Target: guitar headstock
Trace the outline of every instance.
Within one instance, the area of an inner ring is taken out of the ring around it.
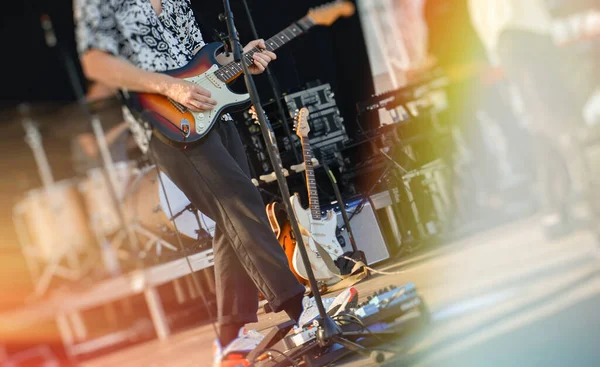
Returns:
[[[317,25],[328,26],[335,22],[338,18],[343,17],[348,17],[352,16],[355,12],[355,7],[353,3],[349,1],[343,0],[339,0],[326,4],[322,5],[309,11],[308,15],[313,21]]]
[[[296,133],[300,138],[304,138],[308,137],[308,133],[310,132],[310,127],[308,123],[309,109],[303,106],[299,111],[296,112],[294,126]]]
[[[254,106],[253,106],[249,108],[248,112],[250,115],[254,123],[258,124],[258,119],[256,110]]]

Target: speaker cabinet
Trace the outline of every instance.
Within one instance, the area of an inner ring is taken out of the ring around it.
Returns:
[[[346,203],[346,209],[350,222],[357,248],[365,253],[367,265],[373,265],[388,259],[390,256],[387,245],[372,204],[370,200],[364,201],[364,205],[360,205],[363,201],[362,198]],[[345,226],[344,221],[339,206],[333,208],[337,216],[338,230],[337,237],[345,252],[352,251],[352,246],[348,236],[348,232]]]

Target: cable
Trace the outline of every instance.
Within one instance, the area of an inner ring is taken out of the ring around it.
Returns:
[[[378,340],[382,342],[386,342],[383,339],[373,333],[356,315],[348,314],[339,314],[334,316],[331,318],[335,321],[339,319],[344,319],[342,318],[346,317],[350,318],[346,320],[342,320],[350,323],[358,325],[361,327],[361,331],[365,331],[370,335]]]
[[[345,321],[361,326],[362,330],[360,331],[366,331],[368,334],[382,343],[386,343],[389,342],[377,335],[372,331],[364,324],[360,318],[355,315],[349,314],[340,314],[335,316],[331,318],[334,320],[345,317],[349,317],[351,319]],[[396,351],[381,348],[363,347],[367,350],[374,351],[379,351],[396,354]]]
[[[397,275],[404,274],[406,270],[396,271],[394,272],[380,271],[368,266],[361,261],[356,260],[346,256],[341,256],[339,257],[352,262],[355,264],[358,264],[373,273],[381,275]]]
[[[202,224],[204,227],[203,229],[210,234],[209,227],[207,223],[206,222],[206,218],[205,214],[201,212],[200,219],[201,217]]]
[[[261,352],[251,363],[249,367],[252,367],[256,365],[256,362],[260,362],[259,359],[265,352],[271,353],[275,352],[279,355],[283,356],[286,361],[290,362],[292,366],[298,366],[300,365],[284,353],[278,350],[270,348],[266,348],[261,351]],[[274,359],[273,355],[268,356]],[[279,360],[274,362],[279,363]]]

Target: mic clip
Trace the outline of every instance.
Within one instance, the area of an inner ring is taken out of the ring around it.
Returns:
[[[228,58],[231,54],[231,49],[228,35],[222,32],[217,32],[219,31],[215,30],[215,36],[213,37],[215,42],[219,42],[223,43],[224,47],[224,53]]]

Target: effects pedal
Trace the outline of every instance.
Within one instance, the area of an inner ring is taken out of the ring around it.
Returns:
[[[303,345],[316,339],[316,333],[318,328],[312,325],[302,328],[298,328],[292,331],[292,333],[283,340],[287,348],[289,349]]]
[[[400,287],[392,286],[384,288],[377,291],[364,302],[358,306],[354,313],[357,317],[361,318],[362,322],[367,326],[382,322],[391,322],[403,316],[416,309],[422,310],[425,306],[413,283],[409,283]]]

